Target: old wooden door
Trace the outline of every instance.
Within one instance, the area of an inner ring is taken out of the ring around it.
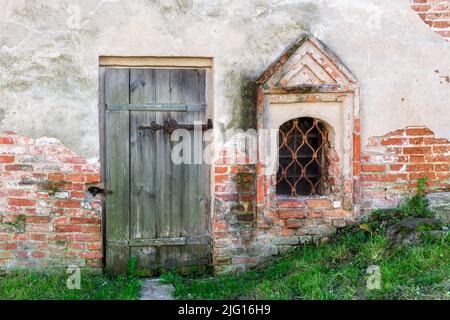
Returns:
[[[188,158],[184,152],[190,154],[190,163],[175,164],[171,157],[172,150],[180,141],[164,126],[165,121],[174,120],[179,124],[192,125],[194,121],[207,123],[206,112],[206,71],[201,69],[150,69],[106,68],[104,72],[105,112],[105,184],[107,192],[106,201],[106,269],[114,274],[126,272],[127,262],[130,257],[137,257],[139,269],[145,273],[182,267],[203,266],[208,265],[210,256],[208,231],[209,221],[209,167],[201,163],[203,131],[190,132],[190,142],[185,141],[185,147],[181,154]]]

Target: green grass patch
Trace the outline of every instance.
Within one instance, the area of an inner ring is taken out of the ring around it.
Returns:
[[[138,298],[141,284],[137,278],[126,276],[115,277],[106,275],[98,275],[82,270],[81,275],[80,289],[69,289],[67,286],[67,281],[69,274],[58,273],[48,274],[44,273],[14,272],[8,275],[0,276],[0,300],[133,300]]]
[[[425,243],[414,246],[391,246],[385,237],[377,235],[364,238],[353,235],[346,235],[336,242],[317,245],[310,244],[293,250],[277,258],[258,270],[251,270],[241,274],[232,274],[209,278],[184,278],[178,275],[165,276],[165,281],[172,282],[176,286],[175,297],[183,299],[450,299],[450,257],[449,242],[445,240]],[[372,265],[380,266],[381,275],[381,289],[369,290],[366,285],[368,275],[367,268]]]

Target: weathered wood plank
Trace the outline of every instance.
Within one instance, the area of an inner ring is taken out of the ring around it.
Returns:
[[[172,174],[171,170],[170,149],[170,136],[162,130],[160,130],[155,133],[156,153],[156,190],[158,190],[156,198],[157,230],[157,238],[163,238],[170,237],[171,199],[170,193],[171,187],[171,178]],[[170,80],[170,70],[158,69],[156,72],[156,103],[171,103],[170,97],[171,93]],[[159,124],[163,124],[170,116],[170,112],[156,112],[156,122]]]
[[[114,111],[107,111],[106,116],[106,188],[112,192],[107,198],[106,203],[106,238],[109,240],[128,240],[129,236],[129,143],[128,139],[129,125],[129,117],[128,112]],[[116,274],[125,272],[129,256],[129,252],[128,248],[115,248],[107,247],[106,258],[106,266],[108,271]]]
[[[130,109],[130,131],[130,160],[131,166],[130,199],[131,204],[130,211],[130,223],[131,233],[130,240],[156,237],[156,209],[155,154],[156,147],[155,140],[155,135],[151,132],[138,130],[138,126],[148,124],[156,120],[155,112],[149,111],[134,111],[134,109]],[[156,94],[156,82],[154,69],[130,69],[130,104],[154,103]],[[156,248],[146,248],[130,246],[131,256],[138,257],[138,268],[143,269],[150,269],[156,267]]]
[[[159,104],[119,104],[117,105],[111,104],[106,107],[111,110],[147,111],[160,111],[169,112],[173,111],[182,112],[195,112],[204,111],[207,105],[203,104],[177,104],[173,103]]]
[[[185,165],[184,172],[184,189],[183,206],[184,210],[183,215],[183,235],[197,235],[204,234],[205,229],[203,223],[205,214],[204,197],[205,184],[203,178],[201,160],[202,162],[202,132],[195,131],[191,138],[191,164]],[[205,98],[200,95],[201,78],[202,74],[196,70],[185,70],[182,77],[183,97],[185,103],[198,103]],[[184,122],[189,123],[199,122],[203,120],[206,115],[202,112],[195,112],[184,115]],[[204,90],[201,92],[204,94]]]
[[[106,212],[105,231],[107,240],[128,240],[129,236],[129,113],[126,111],[106,111],[105,124],[105,166],[106,164],[105,180],[106,188],[112,192],[106,199]],[[120,104],[124,104],[129,103],[129,69],[116,68],[118,69],[105,69],[105,103]],[[127,247],[119,248],[106,246],[106,270],[111,273],[118,274],[126,272],[129,250]]]
[[[170,177],[171,181],[170,199],[171,203],[170,218],[170,227],[169,236],[174,237],[181,236],[182,222],[181,218],[183,209],[181,199],[181,195],[183,191],[182,178],[182,165],[178,164],[175,164],[171,157],[173,146],[180,142],[176,141],[172,141],[173,137],[169,135],[169,152],[167,161],[171,166],[172,177]],[[170,78],[171,94],[170,99],[171,103],[180,102],[182,101],[182,95],[181,80],[182,70],[170,70]],[[180,112],[171,112],[170,117],[179,122],[183,117]],[[178,252],[175,254],[178,256]]]

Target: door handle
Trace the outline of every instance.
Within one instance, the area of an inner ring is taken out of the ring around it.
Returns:
[[[111,190],[107,190],[107,189],[96,186],[92,186],[88,188],[88,192],[90,192],[95,198],[97,194],[109,195],[113,193]]]
[[[172,134],[175,130],[180,129],[191,130],[195,130],[197,126],[200,126],[201,125],[192,124],[179,124],[176,120],[172,119],[167,119],[169,120],[165,120],[163,125],[157,124],[156,122],[152,121],[150,125],[140,125],[137,130],[144,130],[148,129],[153,131],[153,132],[157,131],[161,129],[165,130],[167,133]],[[206,131],[213,128],[213,123],[211,119],[208,119],[206,124],[201,124],[202,131]]]

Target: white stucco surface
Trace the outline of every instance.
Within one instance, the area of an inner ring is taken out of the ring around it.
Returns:
[[[310,32],[329,47],[358,79],[361,87],[361,115],[363,144],[371,137],[411,125],[426,125],[440,137],[450,138],[450,84],[445,77],[450,75],[450,43],[441,38],[428,27],[410,7],[410,0],[252,0],[248,1],[194,0],[98,0],[0,0],[0,130],[10,130],[33,137],[48,136],[59,138],[64,144],[87,157],[97,157],[99,148],[98,135],[98,57],[105,55],[128,56],[201,56],[214,58],[214,119],[225,126],[241,121],[243,103],[241,86],[248,80],[255,79],[303,32]]]

